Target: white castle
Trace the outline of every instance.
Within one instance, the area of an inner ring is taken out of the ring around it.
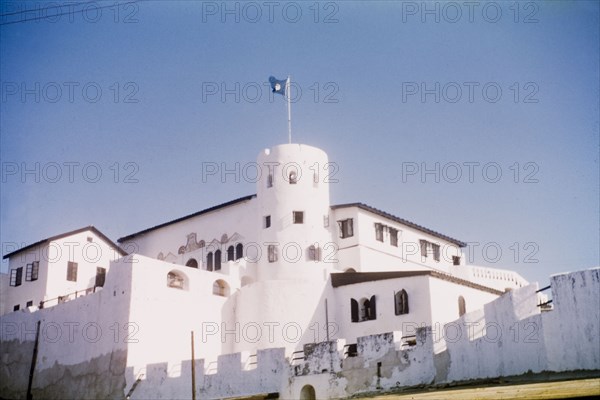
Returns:
[[[117,245],[92,226],[48,238],[4,255],[9,259],[9,273],[0,275],[1,340],[0,398],[37,398],[341,398],[361,393],[393,390],[415,386],[546,371],[600,370],[599,328],[600,270],[596,269],[552,277],[552,305],[538,287],[511,270],[466,265],[463,242],[361,203],[330,205],[328,158],[322,150],[302,144],[284,144],[262,151],[258,157],[257,194],[244,197],[120,238]]]

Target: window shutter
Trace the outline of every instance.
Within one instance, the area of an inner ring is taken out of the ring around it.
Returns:
[[[395,292],[394,295],[394,307],[395,315],[400,315],[400,292]]]
[[[376,318],[376,296],[374,295],[370,298],[369,305],[369,320],[375,320]]]
[[[359,312],[358,307],[358,303],[355,299],[351,299],[351,322],[358,322],[358,314]]]

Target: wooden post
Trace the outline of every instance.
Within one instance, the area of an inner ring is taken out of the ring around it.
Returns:
[[[191,334],[191,370],[192,378],[191,376],[192,382],[192,400],[196,400],[196,393],[195,372],[195,364],[194,343],[194,332],[192,329]]]

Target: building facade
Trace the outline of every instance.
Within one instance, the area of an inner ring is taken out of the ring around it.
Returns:
[[[2,387],[2,397],[24,397],[23,386],[48,398],[77,393],[78,397],[150,398],[192,397],[190,391],[181,390],[198,376],[196,391],[204,399],[276,394],[292,397],[345,397],[356,391],[390,388],[394,385],[357,386],[349,377],[336,381],[344,389],[324,391],[318,383],[309,390],[297,383],[339,373],[368,354],[375,341],[380,348],[419,353],[423,364],[417,375],[406,380],[406,385],[427,383],[437,374],[432,355],[448,353],[449,345],[443,334],[445,327],[507,297],[527,292],[528,304],[539,312],[545,296],[514,271],[466,265],[461,241],[361,203],[331,205],[329,195],[329,161],[324,151],[302,144],[284,144],[260,152],[256,164],[260,172],[255,195],[247,196],[120,238],[117,246],[92,226],[57,236],[9,253],[9,272],[2,277],[3,340],[8,344],[3,351],[4,371],[24,369],[34,342],[48,347],[45,359],[33,362],[36,373],[26,385],[22,378]],[[60,381],[71,382],[75,365],[94,376],[93,383],[82,388],[78,382],[62,388]],[[229,372],[248,385],[235,388],[221,379]],[[109,379],[94,375],[104,367],[114,372]],[[52,370],[69,371],[69,379]],[[48,341],[52,325],[57,333]],[[50,249],[62,257],[50,257]]]

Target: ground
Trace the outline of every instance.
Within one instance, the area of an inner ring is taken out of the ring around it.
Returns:
[[[528,382],[522,381],[514,381],[503,383],[497,381],[484,384],[468,384],[460,387],[444,388],[424,388],[401,392],[359,398],[375,400],[406,399],[424,400],[429,399],[465,400],[484,399],[552,399],[597,398],[600,394],[600,379],[597,374],[594,378],[573,379],[561,380],[558,376],[548,377],[542,375],[531,378]],[[549,381],[541,382],[545,378],[549,378]]]

